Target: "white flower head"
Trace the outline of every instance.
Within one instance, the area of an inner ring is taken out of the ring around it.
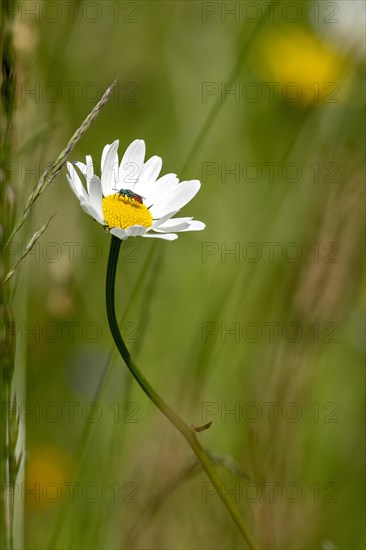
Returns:
[[[155,155],[145,162],[145,141],[136,139],[129,145],[120,162],[118,158],[119,140],[104,146],[101,161],[101,178],[95,174],[93,162],[91,156],[86,156],[86,164],[79,162],[67,163],[68,172],[67,176],[70,186],[78,199],[83,210],[101,224],[113,235],[121,239],[138,236],[159,238],[167,240],[176,240],[178,232],[203,230],[206,224],[188,217],[172,218],[175,214],[193,198],[200,189],[200,181],[194,180],[180,182],[175,174],[169,174],[159,177],[162,165],[162,159]],[[83,185],[75,166],[79,169],[86,181],[86,190]]]

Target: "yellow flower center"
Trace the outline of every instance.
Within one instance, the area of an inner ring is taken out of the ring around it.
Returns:
[[[105,196],[102,200],[102,206],[104,219],[109,229],[116,228],[126,229],[135,225],[140,225],[146,227],[150,227],[152,224],[152,217],[148,208],[143,204],[141,204],[132,198],[125,196],[123,196],[116,194]]]

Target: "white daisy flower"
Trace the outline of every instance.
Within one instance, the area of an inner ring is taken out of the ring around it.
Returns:
[[[163,160],[155,155],[145,162],[145,141],[136,139],[129,145],[120,163],[118,157],[119,139],[104,147],[101,160],[101,177],[96,176],[91,156],[86,156],[86,164],[79,162],[67,163],[69,184],[78,199],[83,210],[101,224],[113,235],[123,240],[133,236],[151,237],[172,240],[178,238],[177,232],[204,230],[205,226],[203,222],[194,220],[190,217],[172,218],[175,214],[193,198],[200,189],[200,181],[194,180],[180,182],[175,174],[167,174],[159,178]],[[86,181],[86,190],[83,185],[75,166],[79,169]]]

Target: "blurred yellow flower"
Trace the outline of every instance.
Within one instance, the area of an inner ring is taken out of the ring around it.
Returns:
[[[253,68],[264,81],[269,81],[276,93],[281,94],[284,100],[306,106],[328,103],[338,103],[345,95],[345,77],[346,60],[327,43],[305,28],[296,25],[288,28],[280,28],[263,34],[252,56]]]
[[[51,446],[44,446],[33,449],[29,454],[27,462],[25,483],[22,489],[22,497],[25,503],[32,506],[39,506],[58,503],[64,496],[67,488],[67,484],[70,479],[70,464],[69,457],[59,448]]]

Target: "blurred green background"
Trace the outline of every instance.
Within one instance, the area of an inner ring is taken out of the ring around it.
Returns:
[[[120,155],[134,138],[146,140],[148,158],[156,154],[163,158],[163,173],[174,172],[181,179],[201,179],[203,189],[182,212],[208,224],[204,232],[182,234],[174,244],[133,238],[123,244],[118,277],[117,312],[129,349],[148,380],[190,425],[213,421],[210,429],[198,435],[204,447],[217,454],[217,468],[263,549],[364,549],[364,445],[360,429],[363,423],[363,284],[362,280],[364,121],[364,59],[362,2],[220,2],[176,1],[18,2],[14,41],[17,54],[16,154],[14,171],[19,211],[45,165],[55,158],[110,83],[118,77],[116,91],[69,159],[82,161],[90,153],[98,166],[104,144],[120,139]],[[64,170],[35,206],[18,242],[19,249],[52,213],[57,213],[46,233],[23,264],[16,296],[16,318],[18,334],[16,383],[26,436],[25,474],[19,479],[17,548],[102,549],[236,549],[247,547],[202,471],[191,475],[192,452],[136,385],[114,351],[105,313],[104,288],[109,236],[83,212],[68,185]],[[25,504],[23,540],[20,509]]]

